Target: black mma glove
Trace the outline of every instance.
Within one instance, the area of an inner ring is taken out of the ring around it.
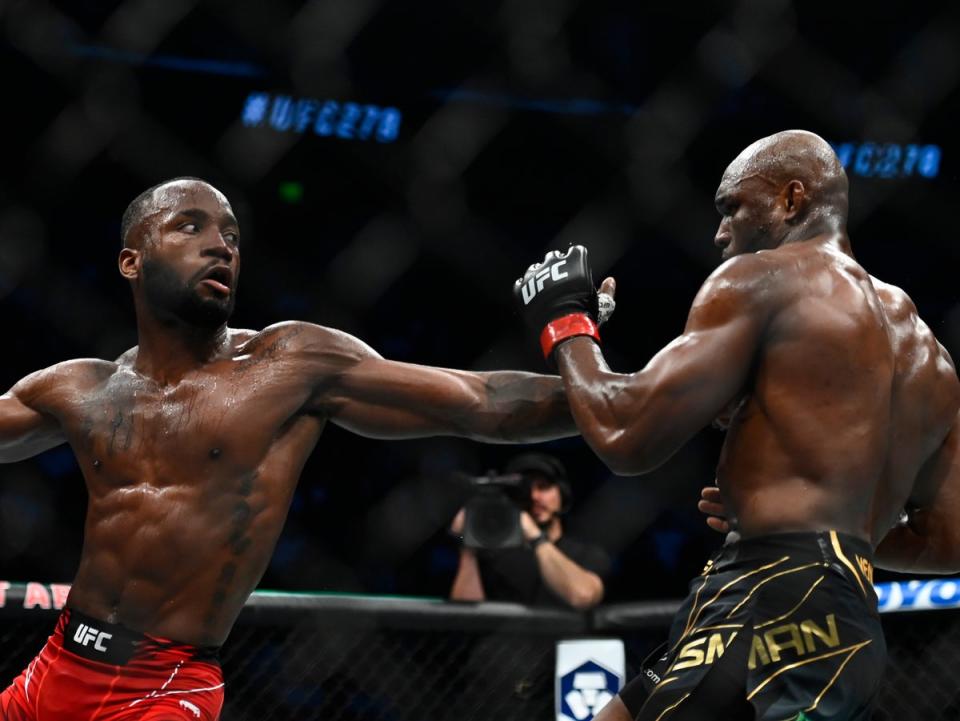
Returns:
[[[598,295],[594,284],[585,246],[576,245],[570,247],[566,252],[552,251],[545,255],[543,262],[531,265],[524,275],[514,283],[514,295],[523,317],[533,331],[539,333],[540,344],[545,358],[549,360],[556,346],[564,340],[577,336],[589,336],[599,343],[600,339],[598,328]]]

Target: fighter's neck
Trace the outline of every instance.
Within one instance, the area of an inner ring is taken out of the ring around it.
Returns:
[[[809,221],[790,230],[780,242],[780,246],[805,242],[821,242],[833,244],[840,250],[848,255],[853,255],[849,239],[847,234],[845,221],[834,216],[813,218]]]
[[[179,380],[187,373],[223,356],[230,343],[230,331],[225,324],[215,329],[204,329],[178,324],[165,324],[154,319],[140,316],[138,320],[138,348],[134,367],[135,371],[160,383],[173,383]]]

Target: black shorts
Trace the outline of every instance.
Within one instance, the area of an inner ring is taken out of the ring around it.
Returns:
[[[664,653],[642,676],[658,681],[638,712],[637,696],[625,688],[622,698],[638,721],[659,721],[756,719],[766,721],[793,721],[797,719],[859,721],[868,719],[886,663],[886,650],[872,582],[872,549],[866,542],[837,532],[773,534],[724,546],[690,585],[690,593],[675,617]]]

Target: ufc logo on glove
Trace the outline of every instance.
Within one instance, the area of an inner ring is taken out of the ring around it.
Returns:
[[[569,276],[566,271],[561,272],[561,267],[567,264],[567,259],[564,259],[557,263],[551,266],[541,268],[532,276],[528,279],[521,289],[524,305],[528,305],[539,292],[543,291],[545,283],[548,277],[554,282],[559,281]]]
[[[554,348],[563,341],[576,336],[588,336],[599,342],[598,326],[612,314],[615,303],[609,293],[599,293],[594,285],[586,247],[575,245],[564,251],[549,251],[541,262],[532,264],[514,284],[514,296],[521,314],[532,331],[538,334],[543,355],[550,364]]]

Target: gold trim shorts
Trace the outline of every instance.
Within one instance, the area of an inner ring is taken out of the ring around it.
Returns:
[[[674,619],[665,652],[641,675],[656,682],[636,718],[640,721],[662,721],[755,719],[765,721],[833,720],[854,721],[868,720],[886,663],[886,649],[872,583],[872,549],[864,540],[833,532],[774,534],[725,545],[691,584],[690,593]]]

